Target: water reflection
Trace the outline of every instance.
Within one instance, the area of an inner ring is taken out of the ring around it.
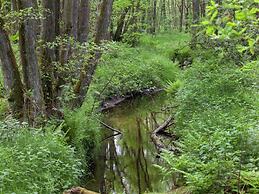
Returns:
[[[110,125],[122,131],[122,135],[119,135],[106,139],[103,144],[96,162],[96,166],[94,174],[94,180],[88,183],[88,188],[103,193],[124,193],[128,194],[161,191],[166,190],[167,184],[163,182],[159,170],[153,165],[161,162],[158,156],[156,147],[151,140],[150,135],[152,130],[153,130],[168,117],[168,114],[161,110],[166,103],[164,95],[144,97],[126,102],[122,104],[106,114],[105,122]],[[110,130],[104,129],[106,132],[105,137],[111,136],[115,133]]]

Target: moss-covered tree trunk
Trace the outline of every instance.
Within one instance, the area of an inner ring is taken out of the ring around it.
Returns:
[[[46,44],[41,47],[41,52],[40,59],[42,74],[42,84],[47,115],[50,116],[54,113],[55,103],[55,97],[56,97],[53,84],[54,80],[54,73],[55,71],[54,62],[57,62],[57,57],[58,59],[57,53],[55,48],[51,48],[47,46],[46,43],[53,43],[58,35],[59,27],[59,23],[57,22],[59,15],[55,12],[60,10],[57,10],[57,0],[56,1],[50,0],[42,0],[42,5],[44,9],[44,18],[42,21],[42,30],[41,34],[42,40]]]
[[[124,9],[121,14],[118,21],[117,26],[113,39],[115,41],[121,41],[123,37],[123,28],[125,27],[126,17],[130,9],[130,6],[129,6],[125,8]]]
[[[199,23],[200,17],[200,0],[192,0],[193,14],[193,21],[192,34],[192,38],[191,47],[194,48],[196,46],[197,42],[197,26],[194,25],[197,25]]]
[[[78,30],[78,41],[82,43],[87,41],[88,36],[89,32],[90,16],[90,0],[81,0],[79,8],[79,13]]]
[[[15,118],[21,119],[23,115],[24,95],[23,87],[18,68],[14,53],[12,49],[9,37],[7,33],[4,28],[4,23],[2,19],[0,17],[0,54],[1,66],[4,79],[5,86],[8,96],[8,101],[12,112]]]
[[[28,113],[29,120],[33,122],[36,117],[41,116],[45,114],[44,103],[44,99],[43,95],[41,78],[37,55],[36,52],[36,47],[34,23],[33,19],[28,18],[22,22],[19,31],[19,41],[20,53],[21,61],[23,69],[23,75],[26,92],[26,105]],[[28,8],[33,8],[33,0],[17,0],[18,5],[18,9],[21,10]]]

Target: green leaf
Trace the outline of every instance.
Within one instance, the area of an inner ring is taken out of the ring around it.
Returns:
[[[236,11],[235,14],[237,20],[246,20],[247,18],[245,12],[240,11]]]
[[[216,29],[214,26],[208,26],[206,29],[206,34],[210,36],[214,34]]]
[[[255,53],[255,43],[256,43],[254,39],[249,39],[248,42],[249,48],[252,55],[256,54]]]
[[[238,51],[238,52],[242,53],[247,50],[248,50],[249,47],[248,47],[241,45],[237,45],[236,47]]]
[[[214,19],[218,16],[218,10],[215,10],[210,19],[211,22],[215,20]]]

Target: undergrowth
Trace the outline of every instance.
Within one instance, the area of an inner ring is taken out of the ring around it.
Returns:
[[[80,161],[77,157],[73,148],[65,142],[64,134],[58,129],[51,128],[35,129],[30,128],[25,124],[21,124],[14,120],[8,120],[4,122],[0,122],[0,139],[1,143],[0,148],[0,156],[1,160],[0,165],[0,194],[7,194],[15,193],[20,194],[26,194],[37,193],[41,194],[54,193],[61,193],[66,188],[68,188],[78,183],[79,178],[82,174]]]
[[[91,87],[91,91],[100,99],[104,99],[110,96],[123,95],[127,93],[139,91],[149,88],[163,88],[168,81],[174,81],[179,73],[179,69],[177,63],[174,63],[170,58],[172,51],[179,47],[183,47],[189,39],[189,35],[176,32],[175,33],[161,34],[154,37],[150,35],[143,35],[140,41],[140,46],[133,48],[126,44],[120,43],[116,43],[111,51],[104,56],[97,70],[94,81]]]
[[[170,177],[175,177],[176,181],[175,187],[187,186],[194,193],[259,193],[259,156],[258,152],[259,148],[258,113],[259,113],[258,88],[258,69],[259,65],[258,61],[248,63],[244,66],[240,68],[231,62],[220,58],[214,52],[201,50],[193,53],[195,60],[191,67],[186,70],[180,80],[180,86],[173,99],[177,105],[175,112],[175,117],[176,127],[174,131],[180,139],[174,144],[178,145],[179,153],[164,152],[162,156],[169,166],[166,168],[162,168],[164,173]]]

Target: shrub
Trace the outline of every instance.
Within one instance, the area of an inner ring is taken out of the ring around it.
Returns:
[[[21,126],[18,122],[14,121],[0,122],[1,130],[1,134],[0,138],[1,142],[0,149],[0,156],[1,160],[0,165],[0,194],[7,194],[13,193],[22,194],[26,194],[37,193],[41,194],[54,193],[59,193],[64,189],[74,185],[77,181],[82,172],[79,170],[81,165],[75,154],[74,149],[66,144],[64,140],[64,135],[58,131],[53,132],[51,129],[40,130],[30,129],[25,125]]]

